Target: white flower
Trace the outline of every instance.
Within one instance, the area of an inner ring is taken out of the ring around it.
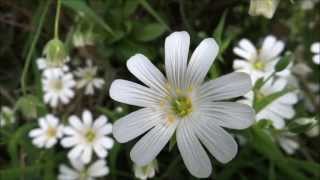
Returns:
[[[318,0],[302,0],[304,1],[300,1],[301,5],[301,8],[304,10],[309,10],[313,9],[316,3],[320,1]]]
[[[94,45],[94,40],[93,35],[90,31],[85,33],[78,31],[74,33],[72,39],[73,45],[76,47],[83,47],[89,45]]]
[[[77,82],[77,88],[80,89],[85,87],[85,94],[89,95],[93,95],[94,93],[94,88],[100,89],[102,88],[104,84],[104,80],[101,78],[96,77],[97,73],[97,68],[96,66],[92,66],[92,64],[91,60],[88,60],[87,63],[87,67],[83,68],[78,68],[78,69],[75,73],[76,76],[81,79]]]
[[[48,73],[44,74],[44,76],[42,80],[42,86],[44,93],[44,102],[48,104],[52,107],[57,107],[58,103],[60,102],[63,104],[67,104],[71,101],[69,100],[75,96],[74,92],[72,88],[76,85],[76,83],[73,78],[73,75],[69,73],[63,74],[58,73],[54,71],[48,71]]]
[[[108,123],[107,117],[102,115],[93,122],[93,118],[91,112],[86,109],[82,114],[82,118],[83,122],[76,116],[69,116],[69,122],[70,126],[64,128],[64,132],[67,136],[62,139],[61,142],[62,146],[68,148],[73,147],[71,151],[67,154],[70,159],[80,158],[86,164],[90,162],[92,158],[93,150],[99,158],[104,158],[108,155],[107,149],[111,149],[114,143],[112,138],[106,136],[112,132],[112,124]]]
[[[50,148],[54,146],[57,142],[58,138],[61,138],[63,134],[63,125],[59,125],[59,119],[53,115],[49,114],[44,117],[40,118],[38,121],[40,128],[34,129],[30,131],[29,135],[32,139],[33,137],[32,143],[39,148]]]
[[[208,38],[202,41],[192,54],[191,59],[188,64],[188,55],[190,40],[188,32],[175,32],[166,38],[165,45],[165,65],[167,80],[163,75],[144,55],[138,54],[130,58],[127,62],[127,66],[130,72],[149,87],[140,85],[136,83],[124,80],[115,80],[112,84],[110,90],[110,97],[117,101],[128,104],[138,106],[143,108],[128,115],[118,120],[114,125],[113,134],[117,141],[121,143],[126,142],[146,133],[132,149],[130,155],[132,160],[139,166],[144,166],[150,163],[161,151],[176,131],[177,144],[185,165],[192,174],[197,177],[207,177],[211,174],[212,168],[210,160],[202,145],[203,144],[214,157],[222,163],[226,163],[233,159],[237,152],[237,144],[230,134],[225,131],[222,127],[234,129],[243,129],[249,127],[252,123],[254,115],[252,108],[239,103],[222,101],[243,95],[251,89],[251,82],[249,76],[244,73],[232,73],[210,81],[203,83],[204,79],[212,64],[218,52],[219,48],[214,39]]]
[[[65,64],[60,66],[59,64],[59,66],[54,64],[55,63],[51,63],[45,58],[41,57],[36,60],[37,65],[39,70],[43,71],[44,73],[48,73],[48,71],[54,71],[54,73],[62,74],[69,71],[69,67]],[[69,62],[70,60],[70,58],[68,57],[65,62]]]
[[[286,153],[290,155],[294,153],[300,146],[296,139],[295,138],[296,135],[292,133],[287,132],[285,133],[281,133],[277,138],[277,140],[280,146]]]
[[[233,67],[236,71],[240,72],[244,72],[249,74],[254,84],[256,80],[262,77],[266,77],[270,75],[275,71],[274,69],[276,64],[280,59],[280,55],[284,48],[284,44],[282,41],[278,41],[274,36],[268,35],[264,40],[261,49],[257,49],[248,39],[244,39],[240,40],[238,46],[233,49],[234,53],[241,57],[243,59],[236,59],[233,63]],[[276,74],[282,76],[288,76],[290,73],[289,69],[286,69]]]
[[[6,125],[11,123],[11,124],[15,122],[16,120],[14,115],[14,111],[10,108],[6,106],[2,106],[1,108],[0,117],[0,127],[2,127],[6,126]]]
[[[256,118],[257,121],[264,120],[262,119],[267,119],[272,121],[275,128],[280,129],[284,127],[285,125],[285,120],[283,119],[289,119],[293,118],[295,114],[295,109],[294,111],[293,105],[297,103],[298,99],[297,93],[291,91],[274,100],[269,104],[257,113]],[[283,79],[278,79],[273,82],[274,81],[270,80],[262,86],[257,95],[257,98],[261,98],[266,97],[277,92],[283,91],[286,87],[287,83],[287,81]],[[245,95],[246,100],[241,100],[238,102],[242,102],[246,104],[252,105],[254,100],[254,93],[251,91]]]
[[[311,47],[311,52],[315,54],[313,57],[313,61],[314,63],[319,65],[320,63],[320,42],[316,42],[312,44]]]
[[[277,8],[280,1],[281,0],[251,0],[250,2],[249,15],[253,16],[257,16],[261,15],[267,18],[271,19],[273,16]]]
[[[303,117],[305,118],[299,118],[294,121],[301,125],[308,125],[312,126],[309,130],[304,133],[309,137],[315,137],[319,135],[320,131],[320,126],[316,119],[317,118],[309,118]]]
[[[136,178],[143,180],[145,180],[149,178],[153,178],[154,177],[156,172],[158,169],[158,164],[156,160],[151,161],[149,164],[148,164],[144,166],[139,166],[135,164],[134,165],[134,173]]]
[[[69,168],[68,166],[64,165],[60,165],[59,170],[58,180],[94,180],[101,177],[105,176],[110,173],[109,172],[109,168],[108,168],[105,160],[98,160],[94,162],[94,163],[87,167],[86,167],[80,159],[71,159],[70,161],[73,168]]]

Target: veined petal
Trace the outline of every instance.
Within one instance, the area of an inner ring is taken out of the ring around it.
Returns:
[[[177,121],[176,121],[171,124],[165,124],[164,122],[156,126],[151,130],[137,142],[130,152],[130,156],[131,158],[137,165],[142,166],[146,165],[152,161],[157,156],[167,143],[170,139],[174,133],[177,126]]]
[[[213,123],[210,123],[207,119],[204,118],[197,121],[195,121],[195,126],[196,130],[195,132],[197,136],[200,140],[205,146],[208,150],[216,159],[222,163],[226,163],[230,161],[234,158],[237,153],[237,145],[233,137],[222,128],[218,126]]]
[[[213,38],[207,38],[202,41],[195,50],[191,57],[187,70],[187,84],[185,88],[187,88],[191,86],[197,86],[202,83],[204,79],[215,59],[219,51],[219,47],[216,42]]]
[[[133,56],[127,61],[127,66],[129,71],[141,81],[145,84],[151,88],[152,88],[162,94],[165,95],[167,90],[165,88],[166,80],[165,78],[158,68],[152,64],[148,58],[141,54],[137,54]]]
[[[109,92],[111,98],[117,101],[128,104],[143,107],[150,107],[157,106],[160,102],[162,97],[156,91],[146,87],[133,82],[118,79],[112,82]]]
[[[202,146],[196,136],[193,128],[194,128],[192,121],[192,119],[186,119],[181,121],[177,129],[177,144],[185,165],[192,175],[193,175],[199,178],[203,178],[207,177],[211,174],[212,168],[210,160],[207,154]]]
[[[235,72],[220,77],[216,79],[207,82],[203,85],[201,87],[199,92],[199,96],[198,100],[201,101],[216,101],[233,98],[243,95],[248,92],[251,88],[251,80],[249,75],[245,73],[239,72]]]
[[[207,123],[212,123],[221,126],[233,129],[243,129],[247,128],[254,123],[254,118],[255,114],[253,110],[250,106],[244,104],[233,102],[208,102],[200,105],[200,109],[201,117],[207,120]]]
[[[188,33],[184,31],[180,31],[182,32],[175,32],[168,36],[165,41],[165,64],[166,74],[169,81],[174,87],[172,88],[181,88],[185,80],[185,74],[186,72],[188,55],[190,42],[190,37]]]
[[[123,143],[131,140],[144,133],[161,122],[161,113],[157,112],[151,108],[145,108],[138,110],[127,115],[116,121],[113,126],[113,135],[118,142]]]

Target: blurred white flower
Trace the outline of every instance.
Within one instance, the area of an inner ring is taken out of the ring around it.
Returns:
[[[44,72],[44,73],[48,73],[48,71],[54,71],[54,73],[61,74],[62,74],[69,71],[69,68],[67,64],[66,64],[59,66],[53,63],[50,63],[46,58],[42,57],[41,57],[36,60],[36,61],[38,69]],[[67,59],[65,61],[66,63],[70,61],[70,59],[68,56]]]
[[[264,39],[261,49],[257,49],[248,39],[243,39],[239,42],[238,47],[235,47],[232,51],[243,59],[235,59],[233,63],[233,67],[236,71],[240,72],[244,72],[249,74],[254,84],[256,80],[262,77],[266,77],[272,74],[275,70],[275,66],[280,59],[280,55],[284,48],[284,42],[277,40],[274,36],[270,35]],[[287,76],[291,74],[288,68],[276,74],[282,76]]]
[[[156,171],[158,171],[158,164],[156,159],[152,161],[148,164],[144,166],[139,166],[135,164],[134,165],[134,173],[136,178],[143,180],[145,180],[149,178],[153,178],[155,175]]]
[[[243,95],[251,89],[251,82],[249,76],[244,73],[232,73],[208,82],[204,83],[205,77],[218,53],[219,48],[214,39],[210,38],[203,40],[195,50],[188,64],[188,55],[190,40],[189,33],[184,32],[175,32],[168,36],[165,41],[165,66],[167,78],[142,54],[138,54],[130,58],[127,62],[127,66],[130,72],[149,87],[125,80],[115,80],[112,84],[109,92],[111,98],[117,101],[128,104],[138,106],[143,108],[128,115],[116,121],[113,130],[113,134],[117,141],[121,143],[126,142],[146,133],[136,144],[131,151],[130,155],[132,160],[139,166],[144,166],[150,163],[157,156],[174,134],[176,130],[177,145],[187,168],[191,174],[197,177],[207,177],[211,174],[212,168],[210,160],[200,141],[216,159],[223,163],[226,163],[233,159],[237,152],[237,144],[231,135],[222,128],[223,127],[234,129],[243,129],[248,127],[252,124],[254,116],[253,110],[248,106],[239,103],[223,101]]]
[[[319,65],[320,63],[320,42],[316,42],[312,44],[310,49],[312,53],[316,54],[313,56],[313,61],[314,63]]]
[[[72,39],[73,45],[76,47],[82,47],[90,45],[94,45],[94,41],[93,34],[89,31],[85,33],[78,31],[74,33]]]
[[[95,179],[103,177],[109,174],[109,169],[105,160],[98,160],[91,164],[90,166],[86,167],[80,159],[71,159],[70,162],[73,168],[71,168],[65,165],[64,164],[60,165],[59,170],[58,180],[95,180]]]
[[[290,155],[295,153],[295,152],[300,146],[298,142],[295,138],[296,138],[296,135],[292,133],[286,132],[285,133],[281,133],[277,138],[277,140],[280,146],[286,153]]]
[[[66,148],[73,147],[68,154],[68,157],[71,159],[81,158],[82,161],[86,164],[90,162],[92,158],[93,150],[99,158],[105,158],[108,154],[107,150],[112,148],[114,143],[113,139],[107,136],[109,134],[112,132],[112,124],[108,122],[107,117],[102,115],[93,122],[92,112],[85,110],[82,114],[82,122],[78,117],[74,115],[69,117],[69,124],[71,125],[64,128],[64,132],[66,135],[61,141],[62,146]]]
[[[273,16],[277,8],[280,1],[281,0],[251,0],[250,2],[249,15],[253,16],[257,16],[261,15],[267,18],[271,19]]]
[[[283,119],[290,119],[294,117],[295,113],[293,106],[297,103],[298,99],[297,93],[291,91],[274,100],[269,104],[257,113],[256,118],[257,122],[258,121],[265,119],[270,120],[272,121],[275,128],[280,129],[284,127],[285,125],[285,120]],[[266,97],[274,93],[282,91],[286,88],[287,82],[286,80],[282,79],[278,79],[274,81],[270,80],[262,86],[257,95],[256,95],[258,99],[260,99],[264,97]],[[245,95],[245,99],[238,101],[249,105],[252,105],[254,100],[254,95],[253,91],[251,91]]]
[[[301,8],[304,10],[312,10],[317,2],[319,2],[319,0],[302,0],[304,1],[300,1],[301,5]]]
[[[298,123],[299,124],[304,125],[308,125],[312,126],[309,130],[304,133],[309,137],[315,137],[319,135],[320,131],[320,126],[316,119],[317,118],[309,118],[303,117],[305,118],[299,118],[294,121]]]
[[[101,89],[105,83],[103,79],[101,78],[96,77],[97,75],[97,68],[96,66],[92,66],[92,62],[91,60],[87,60],[87,67],[82,68],[78,68],[77,72],[76,70],[74,75],[80,79],[77,82],[77,87],[78,89],[85,88],[85,94],[88,95],[93,95],[94,93],[94,89]]]
[[[63,74],[53,71],[48,71],[48,72],[44,74],[42,81],[42,86],[44,93],[44,102],[48,104],[52,107],[57,107],[58,103],[60,102],[63,104],[67,104],[69,103],[71,98],[73,98],[75,94],[74,95],[73,87],[77,84],[74,80],[73,75],[70,73]]]
[[[7,124],[11,124],[15,122],[16,120],[14,115],[14,111],[10,108],[6,106],[2,106],[1,108],[0,117],[0,127],[3,127],[7,125]]]
[[[38,123],[40,127],[32,130],[29,133],[29,137],[33,138],[32,143],[39,148],[50,148],[54,146],[57,142],[59,140],[57,139],[62,137],[63,133],[63,125],[60,124],[58,118],[51,114],[49,114],[44,117],[38,119]]]

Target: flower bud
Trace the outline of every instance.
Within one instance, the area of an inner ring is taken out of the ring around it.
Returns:
[[[261,15],[266,17],[267,18],[271,19],[272,18],[279,3],[279,0],[251,0],[250,5],[249,11],[249,15],[253,16],[257,16]]]
[[[46,45],[44,49],[43,54],[45,55],[47,60],[51,67],[61,67],[64,65],[68,58],[68,56],[64,45],[63,42],[58,39],[51,39]]]

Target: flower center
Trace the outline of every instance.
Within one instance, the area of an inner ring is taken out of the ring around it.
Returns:
[[[172,110],[176,116],[180,117],[184,117],[188,115],[192,112],[192,104],[191,99],[185,96],[180,96],[172,101],[171,106],[172,104]]]
[[[47,135],[50,139],[51,138],[55,137],[57,132],[55,128],[49,127],[47,130]]]
[[[63,84],[62,80],[58,79],[54,80],[52,80],[50,84],[51,88],[56,91],[61,91],[59,90],[63,89]]]
[[[95,76],[94,72],[90,71],[92,70],[88,70],[84,72],[84,77],[83,75],[84,79],[86,79],[87,81],[91,81],[94,77]]]
[[[88,176],[88,174],[86,170],[85,171],[81,171],[80,174],[79,180],[87,180]]]
[[[258,70],[263,70],[265,67],[265,63],[260,60],[256,60],[258,61],[254,62],[253,67]]]
[[[95,132],[91,129],[87,131],[85,135],[86,140],[89,142],[93,142],[96,136]]]

